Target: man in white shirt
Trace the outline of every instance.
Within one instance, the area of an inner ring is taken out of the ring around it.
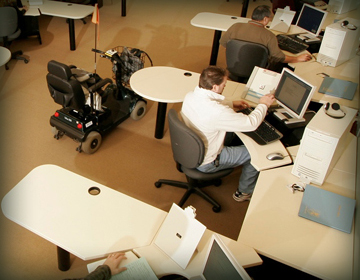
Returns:
[[[250,105],[243,101],[230,101],[226,100],[222,93],[227,81],[228,75],[227,71],[221,68],[215,66],[211,66],[203,70],[200,77],[199,84],[193,92],[188,93],[185,97],[182,107],[181,113],[185,124],[197,132],[204,142],[206,151],[203,163],[198,168],[199,171],[212,173],[219,170],[238,166],[242,166],[242,173],[239,180],[239,184],[237,189],[233,196],[235,200],[240,202],[250,199],[255,186],[258,175],[258,171],[250,164],[250,156],[245,146],[224,146],[224,140],[226,132],[253,131],[259,126],[265,117],[268,107],[274,102],[274,95],[266,95],[261,98],[259,103],[250,115],[246,115],[241,113],[237,113],[234,109],[240,110]]]

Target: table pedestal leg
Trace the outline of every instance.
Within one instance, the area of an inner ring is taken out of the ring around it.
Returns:
[[[159,102],[158,105],[157,115],[155,133],[155,138],[160,139],[164,138],[163,137],[164,131],[164,127],[166,115],[167,107],[167,103],[165,103]]]
[[[221,37],[221,33],[223,33],[219,30],[215,30],[214,35],[213,43],[212,48],[210,60],[210,65],[216,65],[217,61],[219,46],[219,41]]]
[[[64,271],[65,271],[69,270],[70,266],[70,254],[69,252],[65,250],[60,247],[57,247],[58,266],[59,270]]]
[[[249,3],[249,0],[244,0],[243,3],[242,8],[241,17],[246,17]]]
[[[122,0],[121,2],[122,6],[121,10],[121,14],[124,18],[126,15],[126,0]]]
[[[75,34],[74,19],[68,19],[69,25],[69,32],[70,46],[70,50],[74,50],[76,49],[75,40]]]

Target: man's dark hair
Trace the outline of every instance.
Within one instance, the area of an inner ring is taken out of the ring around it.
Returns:
[[[204,89],[211,90],[214,84],[215,85],[219,85],[223,82],[225,77],[228,75],[226,70],[222,68],[215,66],[209,66],[209,67],[203,70],[200,76],[199,83],[199,87]]]
[[[252,15],[252,20],[260,21],[264,19],[265,17],[269,17],[270,19],[272,12],[270,7],[266,5],[261,5],[257,7],[256,7],[253,12]]]

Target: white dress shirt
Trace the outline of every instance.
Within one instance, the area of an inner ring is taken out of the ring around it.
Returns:
[[[255,130],[260,124],[265,117],[267,110],[267,106],[264,104],[259,104],[249,116],[240,113],[236,113],[233,109],[233,105],[232,101],[226,100],[224,96],[215,92],[201,88],[197,86],[193,92],[189,92],[185,97],[182,107],[181,114],[186,125],[197,132],[204,142],[206,151],[204,160],[202,165],[207,164],[215,160],[217,156],[221,151],[223,147],[224,139],[226,132],[243,132]]]

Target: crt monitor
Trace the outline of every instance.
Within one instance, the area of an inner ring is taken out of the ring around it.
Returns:
[[[314,37],[318,36],[321,30],[321,27],[327,15],[327,12],[310,5],[306,4],[304,4],[299,15],[296,25],[307,32],[308,33],[313,37]]]
[[[275,91],[275,98],[277,101],[277,103],[282,107],[274,112],[275,116],[287,124],[288,124],[306,121],[303,117],[307,109],[315,90],[315,86],[310,84],[298,76],[293,72],[287,68],[283,68],[280,80],[277,87]]]

